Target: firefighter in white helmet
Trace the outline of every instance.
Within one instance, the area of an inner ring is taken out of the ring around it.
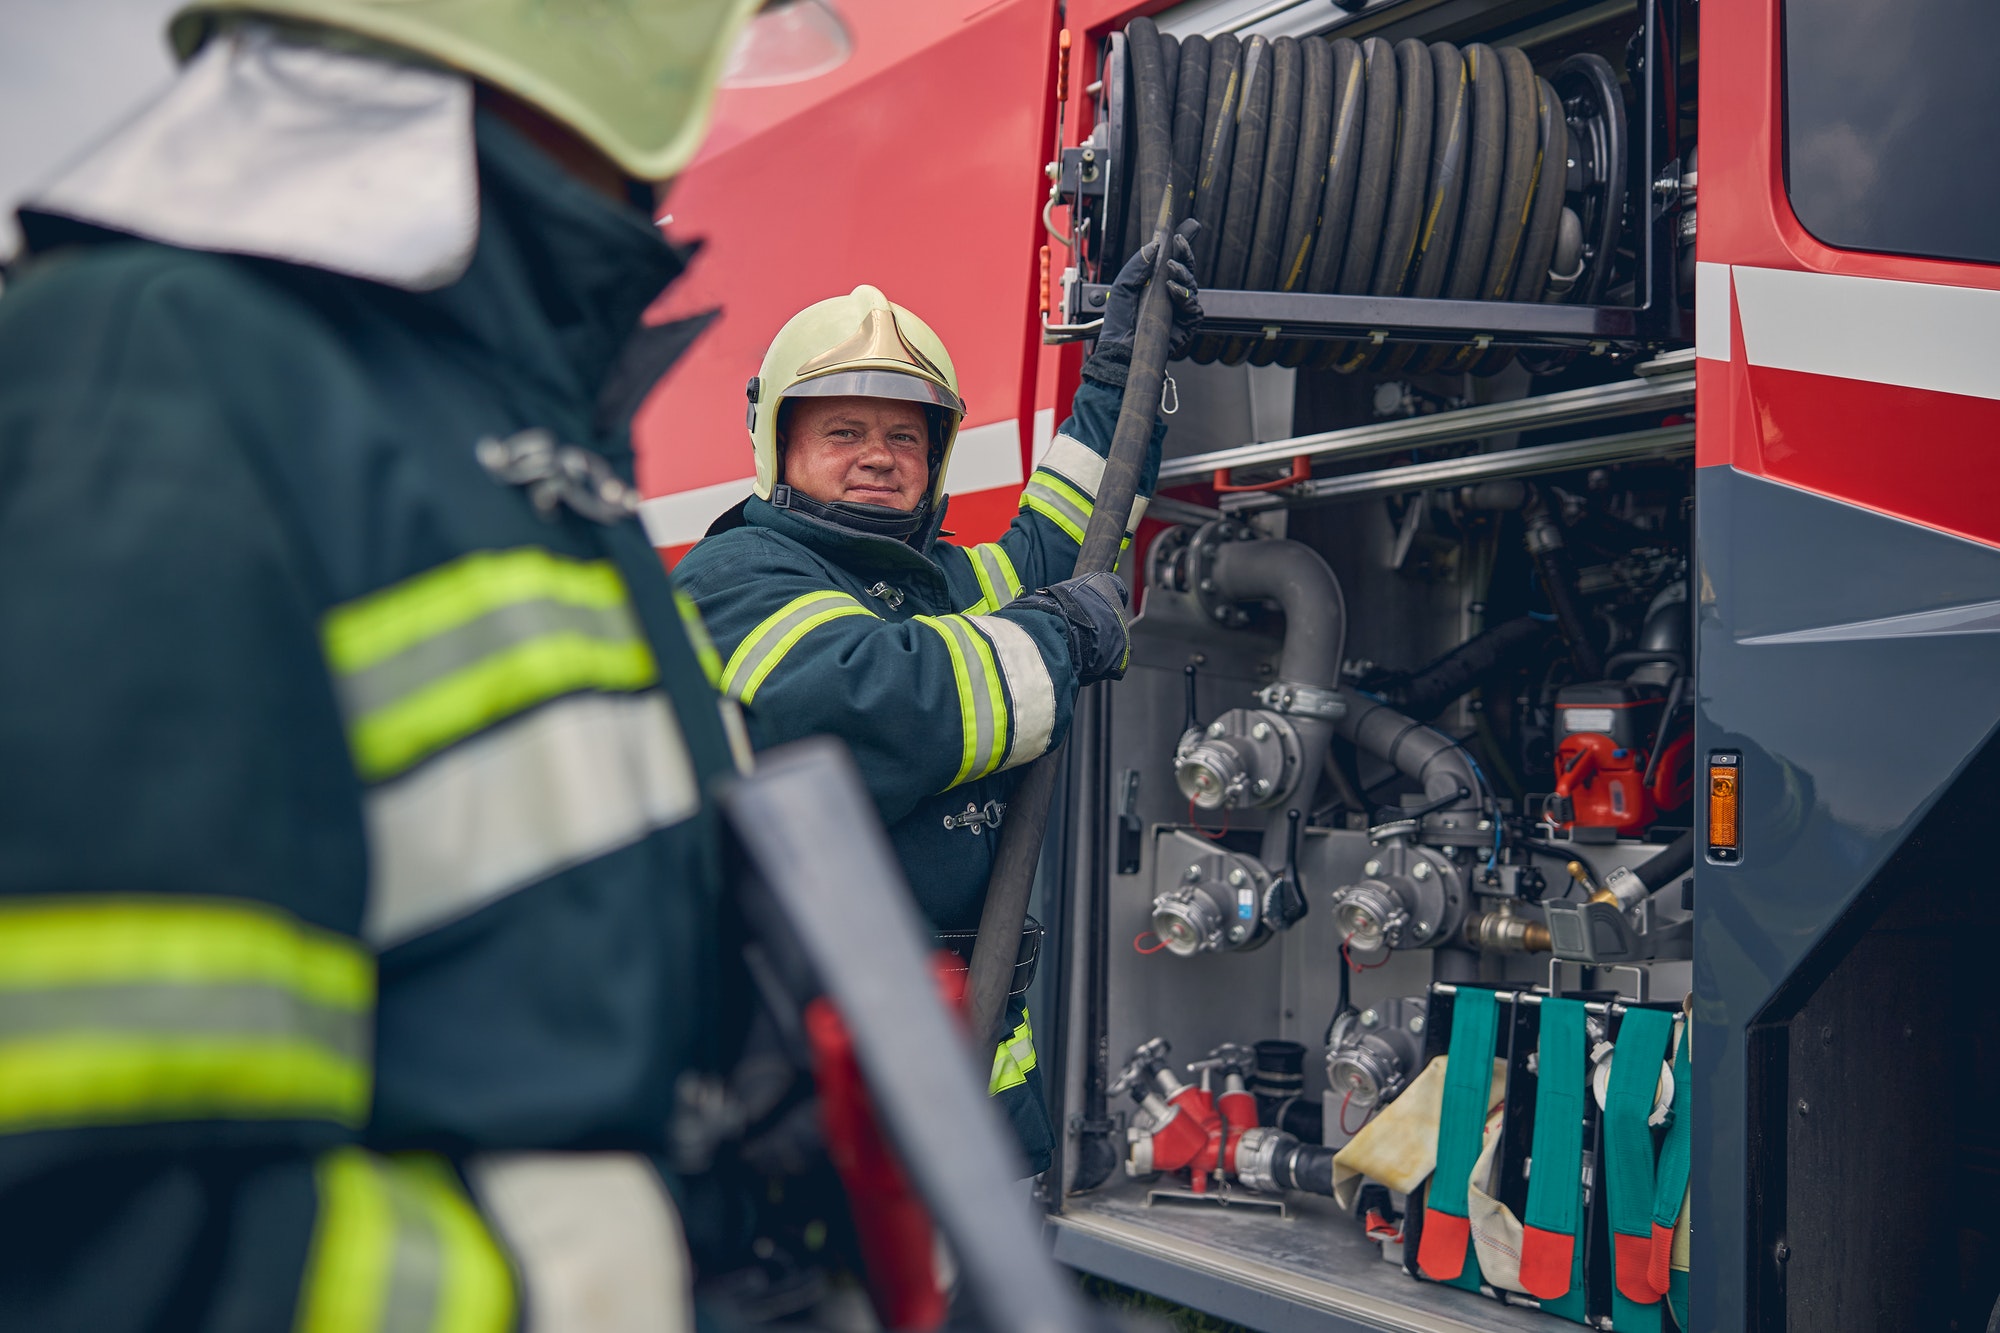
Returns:
[[[711,96],[756,0],[196,0],[170,30],[184,65],[173,87],[23,207],[27,256],[0,305],[0,624],[0,1138],[0,1327],[12,1330],[671,1330],[690,1326],[686,1257],[662,1168],[683,1080],[721,1066],[745,1002],[735,986],[712,781],[736,770],[724,707],[705,677],[706,642],[634,518],[627,423],[640,398],[692,336],[689,326],[641,329],[640,315],[684,264],[651,220],[652,187],[693,155]]]
[[[948,945],[969,952],[1017,769],[1063,739],[1080,685],[1122,676],[1128,655],[1124,585],[1110,573],[1071,578],[1120,408],[1138,301],[1153,266],[1150,244],[1121,271],[1070,415],[1022,493],[1018,517],[998,542],[962,547],[941,539],[947,465],[966,411],[950,354],[926,322],[870,285],[805,308],[778,332],[748,390],[748,425],[756,466],[756,494],[718,521],[675,570],[724,654],[723,692],[742,705],[761,744],[828,732],[848,742],[874,795],[922,909]],[[989,1086],[1017,1129],[1030,1174],[1046,1169],[1052,1143],[1026,1008],[1024,966],[1010,1001],[1011,1032],[994,1053]],[[1170,280],[1178,342],[1184,343],[1200,314],[1185,237],[1176,237]],[[1140,496],[1155,483],[1163,426],[1156,423]]]

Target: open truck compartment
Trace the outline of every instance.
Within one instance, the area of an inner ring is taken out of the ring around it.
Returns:
[[[1142,601],[1127,678],[1079,706],[1061,834],[1044,864],[1042,903],[1063,963],[1037,1011],[1060,1146],[1047,1186],[1057,1256],[1073,1266],[1262,1329],[1537,1329],[1647,1314],[1663,1328],[1685,1315],[1686,1048],[1694,861],[1729,857],[1729,830],[1694,817],[1729,759],[1694,752],[1693,553],[1694,8],[1691,4],[1259,6],[1203,0],[1106,33],[1090,55],[1095,122],[1050,168],[1073,247],[1052,261],[1046,337],[1088,338],[1114,271],[1162,219],[1194,218],[1205,323],[1174,379],[1161,493],[1128,570]],[[1537,1142],[1548,1169],[1529,1200]]]

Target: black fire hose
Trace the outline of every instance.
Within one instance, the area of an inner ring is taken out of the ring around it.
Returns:
[[[1694,836],[1691,831],[1683,834],[1633,872],[1649,892],[1655,892],[1674,880],[1686,874],[1692,868]]]
[[[1550,623],[1525,614],[1489,628],[1414,671],[1372,689],[1417,721],[1428,721],[1491,674],[1526,661],[1550,633]]]
[[[1077,575],[1111,570],[1117,564],[1156,419],[1173,331],[1173,309],[1167,290],[1167,266],[1172,256],[1172,192],[1163,190],[1158,197],[1157,255],[1153,275],[1141,299],[1124,397],[1094,508],[1074,570]],[[1062,759],[1056,748],[1026,766],[1002,827],[968,975],[969,1029],[980,1046],[996,1042],[1049,814],[1050,801]]]

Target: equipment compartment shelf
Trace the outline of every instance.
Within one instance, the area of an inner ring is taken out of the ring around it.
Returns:
[[[1559,1325],[1534,1309],[1514,1307],[1457,1289],[1418,1281],[1380,1257],[1380,1250],[1330,1200],[1305,1193],[1287,1196],[1294,1216],[1285,1220],[1264,1212],[1148,1206],[1146,1184],[1118,1181],[1088,1195],[1071,1196],[1050,1224],[1056,1258],[1067,1266],[1268,1333],[1547,1333]]]

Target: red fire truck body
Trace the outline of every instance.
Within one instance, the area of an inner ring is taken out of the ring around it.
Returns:
[[[1990,455],[2000,435],[2000,232],[1991,233],[1989,150],[2000,108],[1974,58],[2000,21],[1950,0],[1877,8],[1839,0],[1609,0],[1191,0],[1172,7],[1101,0],[839,0],[855,44],[849,63],[813,83],[725,92],[708,145],[668,198],[669,234],[705,245],[662,317],[722,311],[636,426],[648,530],[670,564],[751,487],[742,393],[773,333],[800,306],[868,281],[925,316],[952,351],[970,411],[952,466],[949,527],[961,543],[993,539],[1064,412],[1082,358],[1078,344],[1044,345],[1044,326],[1074,322],[1115,237],[1082,258],[1067,247],[1085,204],[1043,166],[1067,148],[1131,152],[1100,132],[1130,20],[1146,14],[1176,40],[1373,36],[1525,48],[1545,75],[1574,52],[1664,30],[1679,44],[1671,77],[1630,44],[1622,73],[1637,143],[1654,133],[1660,177],[1631,176],[1627,236],[1645,214],[1695,247],[1686,291],[1658,290],[1637,332],[1583,340],[1504,392],[1371,364],[1345,382],[1374,389],[1374,409],[1327,376],[1247,380],[1286,396],[1279,429],[1210,416],[1169,434],[1166,518],[1193,527],[1225,517],[1320,549],[1348,589],[1348,686],[1394,702],[1425,658],[1493,629],[1505,570],[1518,517],[1483,518],[1482,478],[1542,487],[1573,545],[1624,523],[1623,556],[1576,556],[1599,619],[1661,615],[1674,590],[1629,574],[1635,560],[1685,560],[1686,643],[1655,653],[1682,677],[1648,745],[1665,750],[1678,705],[1691,714],[1694,799],[1645,831],[1588,829],[1545,804],[1558,775],[1517,762],[1515,798],[1494,787],[1493,821],[1527,831],[1488,858],[1440,852],[1494,919],[1542,921],[1543,904],[1569,895],[1564,859],[1587,890],[1687,833],[1694,864],[1629,917],[1646,944],[1635,966],[1486,947],[1464,972],[1436,963],[1462,939],[1384,952],[1383,972],[1346,973],[1347,937],[1310,935],[1386,846],[1370,799],[1308,828],[1307,923],[1261,953],[1136,957],[1124,944],[1176,890],[1171,857],[1200,823],[1171,780],[1183,672],[1203,671],[1202,718],[1275,669],[1270,643],[1175,619],[1159,558],[1131,562],[1148,598],[1132,677],[1078,724],[1066,876],[1042,911],[1065,943],[1035,1021],[1064,1149],[1045,1191],[1065,1263],[1262,1330],[1556,1328],[1556,1316],[1514,1290],[1450,1291],[1379,1262],[1375,1224],[1300,1208],[1285,1224],[1146,1202],[1090,1171],[1090,1139],[1123,1132],[1104,1084],[1141,1037],[1170,1033],[1182,1055],[1269,1035],[1332,1048],[1332,983],[1388,1016],[1399,993],[1497,985],[1516,1008],[1559,993],[1565,976],[1615,1007],[1682,999],[1693,1079],[1691,1329],[1974,1328],[2000,1291],[2000,1136],[1988,1123],[2000,1067],[1987,972],[2000,934],[1987,823],[2000,793],[2000,472]],[[1589,673],[1516,664],[1423,716],[1480,757],[1549,762],[1532,733],[1558,690]],[[1455,454],[1449,414],[1615,391],[1642,406],[1514,423]],[[1209,456],[1221,467],[1303,457],[1306,469],[1253,496],[1217,496]],[[1509,471],[1503,452],[1561,445],[1577,463]],[[1611,657],[1654,650],[1635,620],[1603,630]],[[1174,364],[1184,398],[1212,392],[1221,371]],[[1614,417],[1636,428],[1598,447],[1580,423]],[[1588,1322],[1627,1318],[1594,1294]],[[1642,672],[1618,682],[1657,709]],[[1363,797],[1379,789],[1359,741]],[[1669,108],[1645,125],[1648,85]],[[1519,615],[1554,620],[1532,594]]]

